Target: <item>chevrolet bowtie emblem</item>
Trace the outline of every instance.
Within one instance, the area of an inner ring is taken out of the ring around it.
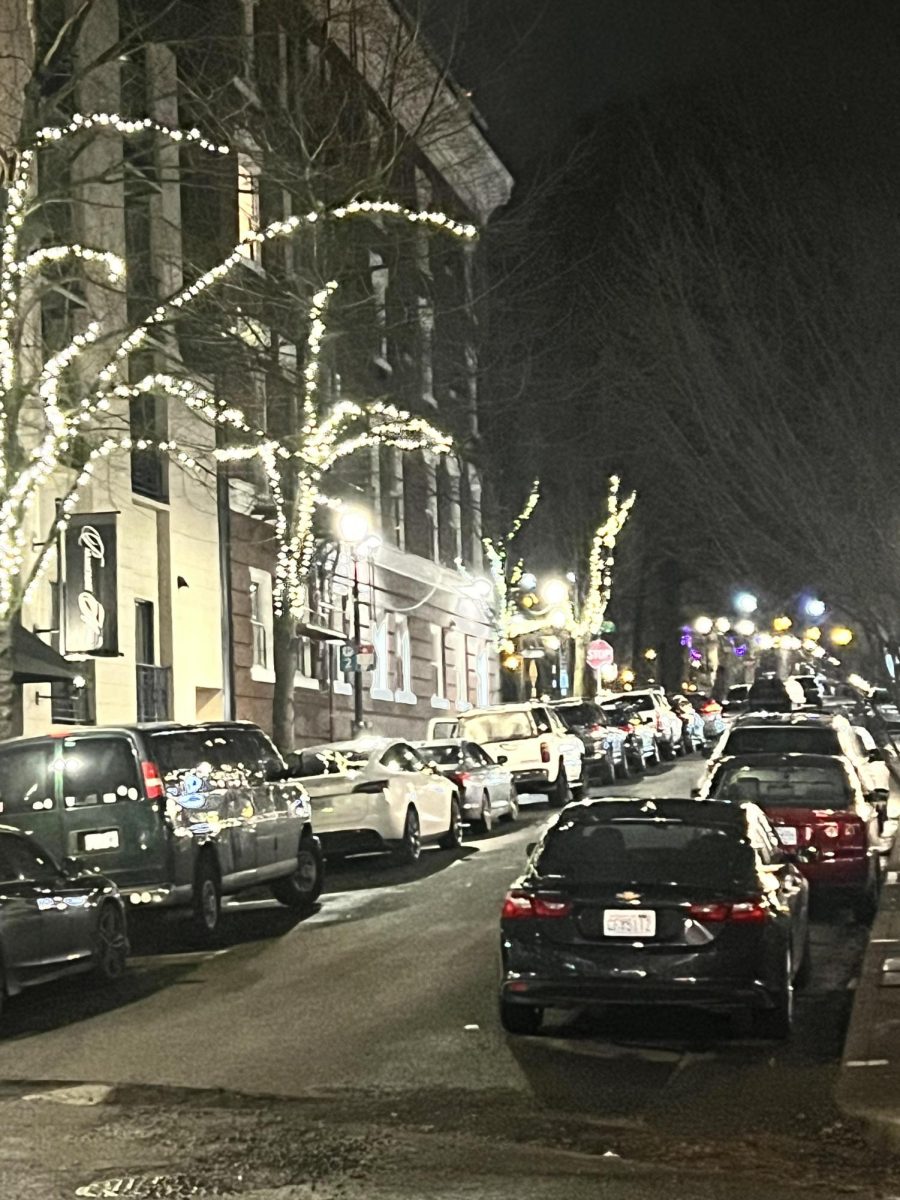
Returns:
[[[627,903],[636,903],[640,898],[640,894],[630,891],[624,892],[616,895],[616,900]]]

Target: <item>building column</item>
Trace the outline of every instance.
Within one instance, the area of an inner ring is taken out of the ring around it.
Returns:
[[[484,566],[482,536],[483,538],[482,509],[482,481],[477,467],[473,464],[469,462],[462,464],[467,473],[470,504],[470,514],[469,519],[471,543],[464,548],[470,556],[472,568],[477,572],[481,572]]]

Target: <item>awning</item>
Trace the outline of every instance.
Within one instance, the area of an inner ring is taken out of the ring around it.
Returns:
[[[314,641],[337,642],[345,643],[348,639],[346,635],[331,628],[310,623],[300,623],[297,627],[297,635]]]
[[[35,634],[27,630],[17,622],[13,628],[12,648],[13,676],[16,683],[28,683],[51,682],[55,680],[71,681],[78,673],[78,664],[68,661]]]

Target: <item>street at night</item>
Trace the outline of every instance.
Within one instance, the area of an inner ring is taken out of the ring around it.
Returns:
[[[764,1197],[777,1175],[790,1168],[799,1195],[827,1179],[863,1187],[885,1173],[877,1163],[862,1168],[859,1144],[834,1108],[831,1091],[866,933],[844,909],[828,907],[814,915],[812,981],[798,996],[795,1034],[787,1046],[736,1034],[726,1019],[662,1009],[614,1010],[552,1019],[537,1038],[511,1039],[498,1027],[498,906],[548,811],[540,802],[524,804],[520,824],[467,842],[452,857],[435,849],[402,876],[375,858],[336,869],[317,913],[296,925],[270,901],[245,901],[228,907],[219,946],[207,952],[157,946],[158,933],[136,927],[134,957],[127,981],[108,993],[48,987],[38,1008],[27,1000],[9,1004],[0,1075],[29,1080],[28,1092],[48,1092],[42,1081],[144,1085],[115,1117],[121,1163],[140,1162],[147,1148],[138,1127],[147,1113],[154,1129],[171,1102],[167,1089],[194,1088],[299,1100],[300,1106],[262,1106],[262,1145],[267,1148],[271,1119],[335,1133],[377,1128],[385,1154],[361,1153],[362,1183],[346,1182],[344,1157],[336,1158],[335,1174],[319,1165],[323,1196],[340,1181],[348,1194],[415,1194],[426,1178],[429,1195],[456,1196],[475,1183],[484,1195],[500,1194],[513,1176],[528,1195],[577,1195],[581,1175],[586,1196],[602,1172],[611,1196],[666,1195],[669,1168],[686,1167],[697,1177],[680,1196]],[[640,780],[609,791],[639,796],[687,794],[703,764],[697,758],[656,769]],[[194,1157],[202,1099],[180,1097],[165,1139]],[[245,1190],[267,1179],[268,1153],[237,1127]],[[67,1117],[71,1109],[33,1104],[28,1120]],[[416,1177],[401,1183],[397,1171],[418,1142]],[[189,1171],[190,1163],[157,1152],[159,1172]],[[556,1183],[544,1178],[538,1146],[550,1148]],[[443,1180],[441,1162],[457,1154],[453,1181]],[[212,1129],[224,1121],[219,1099],[212,1099]],[[89,1110],[100,1121],[98,1137],[107,1119],[102,1108]]]

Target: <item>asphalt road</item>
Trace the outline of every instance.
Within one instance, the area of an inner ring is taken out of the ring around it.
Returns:
[[[858,1153],[854,1140],[839,1122],[829,1097],[866,932],[843,908],[817,909],[812,932],[813,979],[798,1001],[796,1033],[785,1046],[738,1036],[724,1019],[675,1011],[607,1010],[597,1016],[551,1016],[541,1036],[508,1039],[497,1023],[498,911],[505,890],[549,810],[536,802],[524,805],[520,823],[469,841],[459,853],[427,850],[416,869],[401,872],[372,857],[332,871],[318,913],[299,923],[266,899],[231,906],[218,947],[201,953],[191,948],[177,922],[134,931],[134,957],[128,979],[109,992],[67,982],[8,1003],[0,1049],[0,1079],[76,1081],[215,1089],[339,1105],[344,1117],[499,1137],[524,1124],[533,1139],[597,1155],[609,1148],[626,1158],[684,1169],[727,1161],[737,1171],[757,1169],[760,1157],[802,1165],[811,1147],[809,1171]],[[658,768],[615,792],[642,795],[686,795],[702,764],[694,759]]]

